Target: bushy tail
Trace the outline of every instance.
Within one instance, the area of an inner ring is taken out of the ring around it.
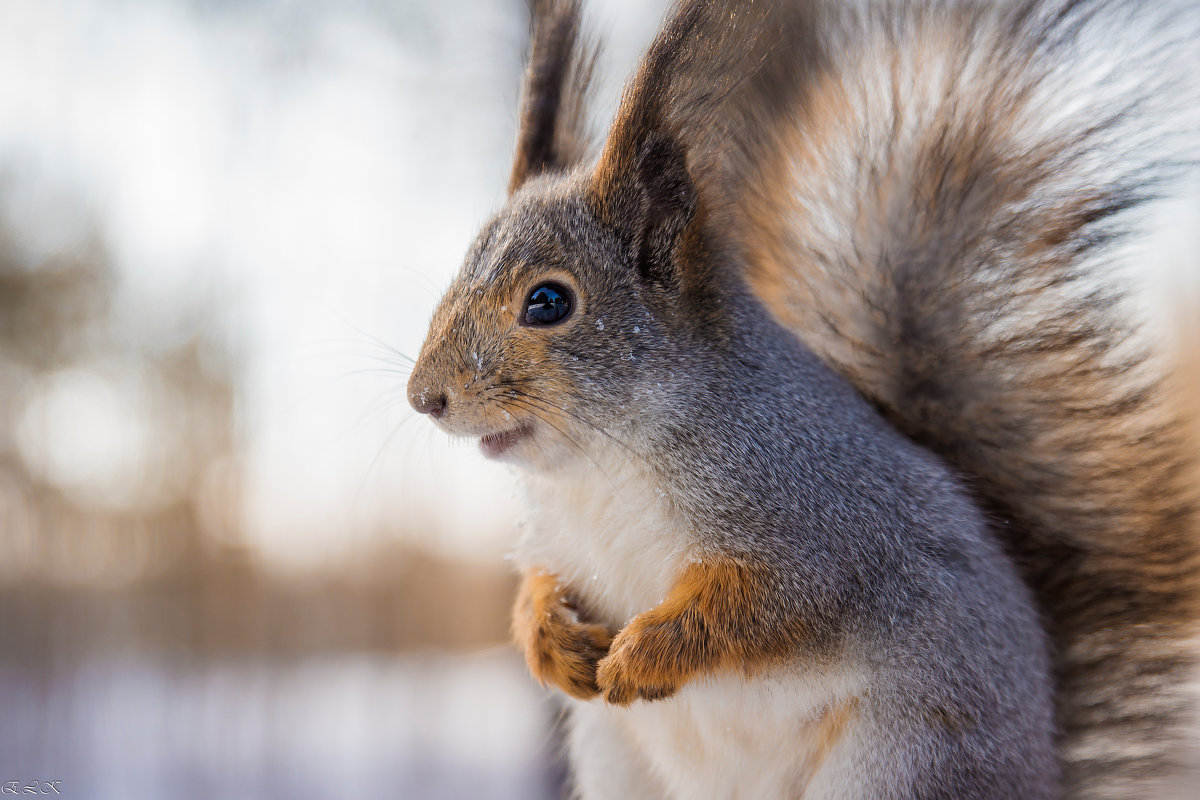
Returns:
[[[1163,206],[1190,187],[1200,191],[1200,11],[1191,0],[1023,0],[997,4],[953,0],[680,0],[628,91],[614,126],[642,124],[648,119],[684,140],[709,225],[744,255],[751,285],[806,344],[857,385],[901,429],[960,469],[1035,591],[1055,644],[1066,793],[1071,797],[1147,799],[1164,795],[1158,782],[1174,770],[1186,711],[1184,684],[1192,675],[1200,552],[1197,453],[1168,355],[1129,287],[1151,272],[1153,232]],[[561,56],[533,70],[523,118],[535,124],[560,86],[578,86]],[[551,45],[575,40],[575,2],[557,0],[534,5],[567,22],[562,33],[534,39]],[[558,134],[548,125],[525,125],[538,134],[522,146],[535,156]]]
[[[744,232],[752,283],[772,308],[809,346],[848,377],[908,435],[943,455],[964,474],[1035,590],[1057,647],[1059,709],[1067,793],[1076,797],[1151,797],[1176,758],[1185,710],[1183,684],[1192,674],[1200,547],[1197,519],[1197,446],[1182,414],[1164,350],[1125,285],[1146,276],[1155,216],[1168,199],[1196,181],[1194,131],[1197,14],[1171,17],[1170,5],[1065,1],[980,8],[965,3],[879,4],[887,10],[860,13],[831,5],[822,14],[821,54],[803,56],[810,65],[795,116],[772,130],[770,150],[753,134],[759,150],[742,158],[740,175],[724,175],[733,223]],[[725,112],[737,141],[737,104],[762,102],[753,83]]]

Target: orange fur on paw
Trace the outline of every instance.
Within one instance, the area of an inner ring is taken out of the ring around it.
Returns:
[[[778,604],[772,601],[768,582],[746,565],[731,561],[693,563],[684,570],[662,604],[634,618],[614,639],[609,655],[601,661],[597,673],[597,682],[606,702],[624,706],[637,699],[652,700],[668,698],[699,673],[737,666],[749,673],[762,664],[787,656],[804,635],[800,628],[775,629],[769,621],[776,615],[761,612]]]
[[[682,652],[692,646],[678,621],[656,609],[633,619],[615,638],[609,655],[600,662],[597,673],[597,683],[607,702],[624,706],[637,699],[650,700],[662,699],[674,695],[690,675],[689,660]]]
[[[512,629],[514,640],[523,651],[531,674],[544,685],[555,685],[571,696],[581,699],[591,699],[599,690],[596,679],[597,664],[608,652],[613,639],[611,632],[605,627],[580,621],[577,610],[569,595],[559,584],[554,576],[540,570],[530,570],[525,575],[514,607]]]

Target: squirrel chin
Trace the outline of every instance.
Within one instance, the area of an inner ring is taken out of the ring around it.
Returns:
[[[505,455],[517,444],[530,438],[533,434],[533,428],[527,424],[523,424],[515,428],[485,435],[480,438],[480,448],[484,455],[493,459],[498,459]]]

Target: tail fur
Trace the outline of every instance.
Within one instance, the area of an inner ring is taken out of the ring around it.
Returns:
[[[1200,540],[1197,518],[1197,452],[1165,351],[1131,293],[1131,279],[1145,279],[1156,206],[1197,181],[1194,116],[1200,97],[1195,91],[1197,18],[1121,3],[1084,1],[981,8],[970,4],[883,5],[885,12],[825,12],[823,69],[808,74],[803,111],[773,131],[774,149],[760,153],[736,196],[735,229],[744,231],[752,282],[776,313],[815,351],[849,378],[908,435],[944,456],[965,474],[1036,593],[1057,649],[1058,709],[1067,796],[1103,798],[1150,796],[1182,755],[1180,735],[1188,711],[1182,684],[1192,677]]]

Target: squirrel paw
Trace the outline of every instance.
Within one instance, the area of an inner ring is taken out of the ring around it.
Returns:
[[[611,632],[603,626],[581,622],[575,605],[553,575],[539,571],[527,573],[515,603],[512,627],[514,638],[524,653],[530,672],[543,685],[555,685],[571,696],[581,699],[590,699],[599,693],[596,677],[597,664],[608,652],[613,639]]]
[[[682,663],[685,659],[678,625],[669,620],[653,620],[651,613],[634,618],[613,640],[609,655],[600,662],[597,671],[597,682],[604,699],[609,703],[625,706],[637,699],[650,701],[667,698],[676,693],[688,677]]]

